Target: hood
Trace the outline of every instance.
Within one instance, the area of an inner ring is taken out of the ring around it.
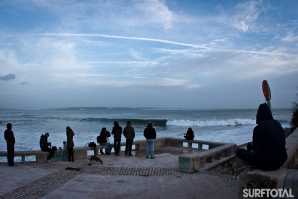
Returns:
[[[273,119],[272,113],[269,107],[266,103],[262,103],[264,104],[260,104],[258,110],[256,117],[256,124],[258,124],[265,120]]]

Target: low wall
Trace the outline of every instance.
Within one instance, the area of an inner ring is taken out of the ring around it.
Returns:
[[[178,162],[178,169],[181,171],[191,173],[197,171],[208,171],[214,169],[223,170],[222,164],[224,164],[234,158],[236,149],[236,144],[230,143],[215,142],[199,140],[193,140],[189,141],[184,139],[171,139],[165,139],[165,145],[167,145],[179,147],[183,147],[184,143],[188,145],[188,148],[194,149],[198,151],[192,151],[192,153],[180,155]],[[192,147],[196,143],[197,148]],[[226,170],[221,172],[227,172]],[[233,166],[232,163],[231,170]],[[205,146],[205,150],[203,146]]]
[[[30,151],[15,151],[15,156],[21,156],[22,160],[22,163],[25,163],[25,157],[31,156],[35,156],[36,162],[40,163],[41,162],[45,162],[46,159],[48,155],[48,152],[44,152],[40,150],[32,150]],[[87,157],[87,152],[91,150],[96,157],[98,154],[98,150],[100,149],[107,148],[107,146],[103,146],[97,145],[96,149],[91,149],[91,147],[78,147],[74,148],[74,159],[86,159]],[[55,153],[52,159],[52,161],[67,161],[68,159],[68,153],[67,149],[58,149]],[[7,151],[0,151],[0,156],[7,156]]]
[[[176,138],[162,137],[155,139],[155,147],[169,146],[173,147],[184,148],[192,149],[192,153],[180,155],[178,159],[178,169],[181,171],[188,172],[190,173],[199,170],[211,170],[220,173],[224,173],[233,174],[234,160],[233,160],[236,147],[236,144],[218,142],[214,142],[199,140],[195,140],[189,141],[184,139]],[[90,147],[78,147],[74,148],[74,159],[86,159],[89,150],[93,151],[94,156],[97,156],[99,148],[108,148],[105,146],[99,146],[98,144],[95,150]],[[22,152],[21,157],[22,155],[23,162],[25,162],[25,156],[36,156],[36,162],[44,162],[48,154],[47,152],[43,152],[39,150],[40,151],[32,151]],[[54,155],[51,161],[68,161],[68,153],[67,149],[58,149]],[[136,150],[146,150],[146,140],[139,140],[133,142],[134,148]],[[6,152],[0,152],[3,156],[7,154]],[[121,146],[125,146],[125,142],[121,142]]]

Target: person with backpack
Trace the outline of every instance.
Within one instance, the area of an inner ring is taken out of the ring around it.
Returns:
[[[110,155],[112,148],[113,148],[113,144],[110,144],[109,142],[110,132],[105,129],[107,128],[103,127],[101,131],[99,136],[97,136],[97,142],[102,146],[107,146],[109,147],[105,149],[105,153],[106,155]],[[103,154],[104,154],[102,149],[100,149],[100,153]]]
[[[44,136],[42,133],[40,140],[40,146],[41,150],[45,152],[49,152],[49,154],[46,159],[46,162],[49,163],[51,158],[52,158],[55,153],[55,151],[50,148],[49,149],[49,145],[51,148],[51,142],[48,142],[49,133],[45,133]]]

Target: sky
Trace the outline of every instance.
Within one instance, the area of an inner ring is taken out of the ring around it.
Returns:
[[[70,0],[65,1],[55,0],[0,0],[0,108],[33,109],[72,107],[147,107],[201,109],[225,109],[256,108],[265,101],[262,89],[262,81],[267,80],[271,90],[271,100],[272,108],[291,108],[293,102],[297,101],[298,73],[298,1],[294,0],[281,1],[275,0],[238,1],[234,0],[120,0],[92,0],[88,1]]]

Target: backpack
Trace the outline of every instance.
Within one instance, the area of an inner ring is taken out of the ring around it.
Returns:
[[[90,149],[96,149],[96,143],[92,142],[90,142],[88,146],[92,148]]]

